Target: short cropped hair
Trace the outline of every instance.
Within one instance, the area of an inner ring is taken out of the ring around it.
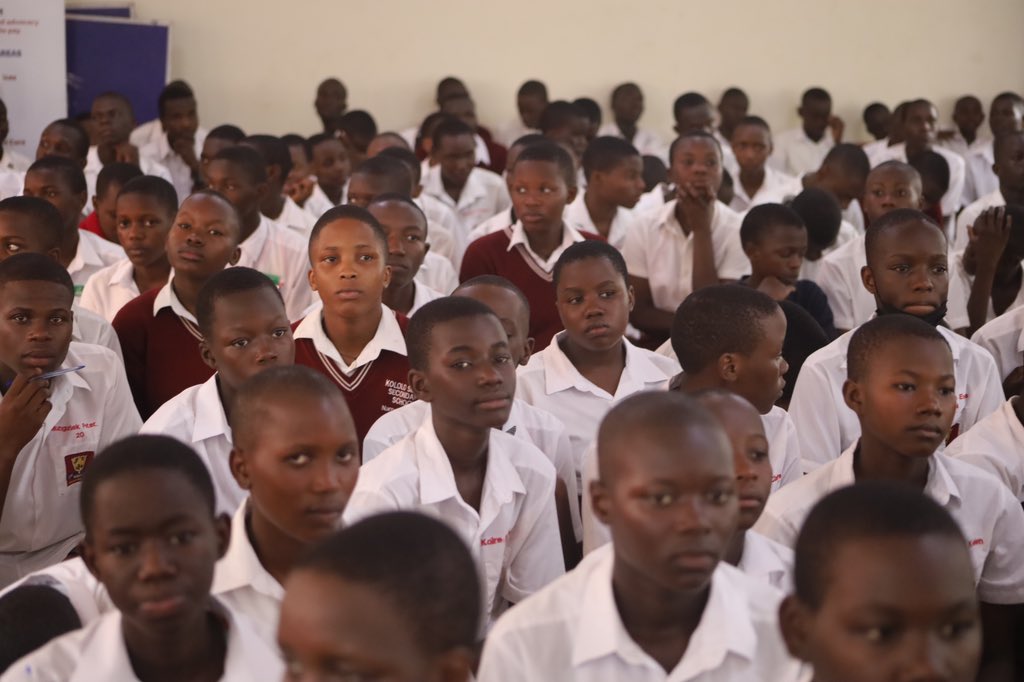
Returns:
[[[856,541],[883,538],[909,538],[929,536],[941,536],[956,541],[966,547],[967,543],[957,523],[944,508],[929,496],[908,486],[890,482],[864,481],[837,490],[822,498],[811,510],[801,528],[795,544],[794,583],[796,597],[811,610],[818,610],[825,601],[833,564],[842,546]]]
[[[913,339],[918,342],[923,341],[932,341],[941,343],[949,349],[949,343],[935,327],[912,315],[904,314],[892,314],[875,317],[856,329],[850,339],[847,354],[847,378],[853,381],[861,380],[868,372],[873,357],[898,339]]]
[[[65,229],[64,223],[59,210],[47,201],[38,197],[14,196],[0,201],[0,214],[8,213],[23,217],[29,221],[32,227],[43,240],[44,249],[48,250],[60,247],[62,243]]]
[[[602,112],[599,104],[591,98],[585,97],[581,97],[572,102],[584,115],[590,121],[596,124],[600,124],[602,120]]]
[[[526,80],[519,88],[517,92],[517,97],[522,96],[532,96],[541,97],[546,100],[548,97],[548,92],[545,84],[538,80]]]
[[[865,232],[865,252],[869,267],[873,260],[878,241],[881,235],[890,230],[911,223],[924,223],[933,227],[946,239],[945,231],[928,215],[916,209],[905,208],[890,211],[871,224]]]
[[[602,136],[594,139],[589,143],[582,157],[582,165],[585,177],[589,180],[594,172],[609,172],[629,158],[640,157],[640,152],[629,142],[619,137],[611,136]]]
[[[473,277],[458,285],[451,295],[456,296],[463,290],[475,286],[491,286],[508,290],[518,298],[523,306],[526,313],[526,317],[529,318],[530,310],[530,303],[526,296],[519,287],[504,277],[498,275],[488,274],[484,274]]]
[[[350,141],[354,138],[364,139],[368,141],[378,134],[378,128],[376,123],[372,116],[365,110],[351,110],[343,114],[338,121],[338,129],[349,134]]]
[[[382,248],[384,253],[387,253],[388,245],[387,235],[377,219],[365,209],[352,204],[346,204],[333,207],[320,216],[311,231],[309,239],[310,250],[318,239],[320,233],[326,225],[339,220],[355,220],[361,222],[370,227]]]
[[[50,155],[37,160],[30,165],[27,172],[42,171],[54,172],[71,193],[83,193],[88,189],[84,173],[80,165],[69,158]]]
[[[429,227],[429,220],[425,213],[422,209],[408,194],[392,192],[380,194],[370,201],[368,207],[388,203],[399,203],[411,209],[423,223],[425,232]]]
[[[136,435],[117,441],[99,453],[84,471],[80,496],[80,511],[87,538],[89,538],[97,490],[104,483],[125,474],[147,471],[177,472],[187,479],[198,493],[211,517],[215,514],[216,501],[214,487],[209,471],[201,459],[191,447],[172,437],[161,435]]]
[[[279,167],[282,182],[292,169],[293,165],[288,146],[282,139],[272,135],[264,134],[255,134],[247,137],[240,141],[242,145],[250,146],[259,152],[267,165]]]
[[[548,104],[543,111],[540,118],[539,125],[541,131],[546,134],[554,130],[563,128],[571,124],[572,120],[576,118],[587,119],[586,114],[576,105],[570,102],[563,100],[557,100]]]
[[[435,150],[441,146],[442,140],[446,137],[455,137],[465,135],[473,136],[476,132],[469,125],[460,119],[445,114],[444,117],[438,122],[431,135],[431,139]]]
[[[791,200],[788,205],[800,218],[807,230],[809,244],[820,249],[824,249],[832,245],[837,239],[842,222],[842,211],[838,201],[832,193],[818,188],[807,188]]]
[[[835,168],[845,175],[856,178],[866,178],[871,170],[870,162],[862,147],[858,145],[847,143],[841,143],[832,147],[823,160],[822,165]]]
[[[271,290],[283,304],[283,298],[278,288],[268,276],[254,269],[240,266],[225,269],[211,277],[201,288],[198,294],[196,304],[196,318],[200,332],[207,338],[212,334],[214,319],[214,311],[217,301],[227,296],[265,288]]]
[[[20,282],[48,282],[60,285],[68,290],[70,296],[69,305],[74,296],[75,288],[70,275],[64,267],[51,258],[43,254],[33,253],[18,253],[0,262],[0,288],[9,283]]]
[[[909,164],[916,169],[923,179],[927,177],[932,179],[944,195],[948,189],[950,182],[950,168],[948,163],[942,155],[932,150],[925,150],[908,159]]]
[[[82,627],[81,620],[68,597],[56,588],[42,584],[25,583],[0,597],[0,671],[7,670],[18,660],[60,636]]]
[[[194,99],[194,92],[185,80],[175,80],[165,86],[158,97],[158,113],[161,117],[165,112],[166,105],[169,101],[183,99]]]
[[[556,165],[566,184],[570,188],[575,188],[577,184],[576,172],[573,160],[569,153],[561,146],[548,140],[524,147],[512,168],[512,173],[521,163],[530,161],[551,163]]]
[[[524,147],[544,142],[549,142],[548,138],[539,133],[528,133],[517,138],[509,147],[510,150],[513,147]]]
[[[752,354],[764,335],[762,327],[764,320],[778,313],[780,307],[771,297],[755,289],[740,284],[725,284],[706,287],[693,292],[677,308],[671,330],[671,344],[684,372],[694,374],[704,370],[718,360],[721,355],[728,353]]]
[[[736,125],[737,129],[744,126],[759,127],[763,129],[770,134],[771,130],[770,126],[766,120],[759,116],[753,115],[748,115],[740,119]]]
[[[118,197],[133,195],[141,195],[154,199],[160,206],[162,210],[166,211],[169,215],[174,216],[178,209],[178,197],[174,186],[168,181],[157,176],[141,175],[124,184],[119,192]]]
[[[243,130],[237,126],[230,124],[223,124],[215,127],[208,132],[207,138],[227,141],[233,144],[239,144],[246,136]]]
[[[862,119],[866,122],[869,117],[877,113],[882,112],[889,113],[889,108],[884,104],[880,102],[872,102],[865,107],[862,114]]]
[[[562,272],[566,266],[588,259],[605,259],[611,264],[613,268],[622,278],[624,282],[628,282],[628,272],[626,263],[620,251],[606,242],[598,240],[589,239],[572,244],[559,256],[553,268],[552,279],[556,290],[559,285]]]
[[[802,219],[793,209],[780,204],[769,203],[755,206],[748,211],[742,220],[740,232],[741,244],[759,243],[766,232],[775,227],[790,227],[798,229],[805,229]]]
[[[677,150],[685,142],[693,140],[702,140],[707,142],[713,146],[718,152],[720,159],[722,155],[722,149],[720,144],[713,134],[703,130],[688,130],[677,137],[671,144],[669,150],[669,160],[670,166],[673,161]]]
[[[466,297],[446,296],[429,302],[418,309],[409,322],[406,334],[406,342],[410,367],[421,371],[427,369],[432,345],[432,334],[436,326],[457,320],[482,316],[496,316],[489,307],[478,301]]]
[[[686,92],[675,99],[673,105],[673,112],[674,118],[678,119],[684,110],[694,108],[700,106],[710,106],[710,103],[704,95],[696,92]]]
[[[268,403],[290,404],[295,394],[339,401],[347,406],[344,396],[339,387],[324,375],[307,367],[299,365],[284,365],[269,368],[246,379],[238,389],[233,402],[230,406],[228,420],[232,433],[232,442],[237,443],[247,437],[251,429],[262,422]]]
[[[113,185],[122,186],[132,179],[143,176],[143,174],[140,168],[134,164],[119,162],[114,162],[106,165],[101,169],[97,177],[95,189],[97,196],[101,197],[105,196]]]
[[[421,162],[412,150],[404,147],[389,147],[380,151],[376,156],[396,159],[404,164],[410,176],[412,187],[420,183],[422,172]]]
[[[213,161],[225,161],[239,167],[253,184],[257,184],[267,181],[265,158],[254,148],[238,144],[221,150],[213,157]]]
[[[733,86],[724,90],[721,96],[721,100],[724,100],[728,98],[741,98],[749,102],[749,98],[745,91],[740,88]]]
[[[77,159],[85,159],[88,155],[90,144],[89,134],[80,122],[70,118],[63,118],[51,122],[47,127],[55,125],[72,131],[74,139],[72,141],[74,149],[73,150]]]
[[[823,101],[831,103],[832,99],[828,91],[819,87],[811,87],[803,92],[801,99],[801,104],[803,105],[813,101]]]
[[[362,585],[385,597],[402,615],[413,631],[417,647],[431,656],[458,648],[472,648],[477,638],[481,611],[481,593],[476,565],[464,541],[444,523],[426,515],[410,511],[396,511],[370,517],[346,528],[319,544],[296,564],[294,571],[309,571]]]
[[[311,160],[312,154],[311,149],[306,138],[300,135],[293,133],[289,133],[280,138],[282,141],[289,149],[294,146],[301,148],[307,161]]]
[[[389,188],[389,192],[411,196],[412,192],[412,179],[407,164],[391,155],[379,155],[366,159],[355,168],[351,175],[361,175],[386,182]]]

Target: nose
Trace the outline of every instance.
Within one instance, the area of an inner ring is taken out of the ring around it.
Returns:
[[[139,566],[138,570],[139,578],[145,580],[160,579],[174,574],[173,565],[169,560],[163,543],[159,541],[148,541],[142,543],[139,549]]]
[[[915,291],[931,291],[935,289],[935,283],[930,268],[926,269],[921,269],[916,272],[912,283]]]
[[[405,255],[404,245],[404,241],[400,235],[388,235],[388,246],[390,254],[401,255]]]
[[[919,396],[920,396],[919,409],[920,413],[925,414],[939,415],[942,411],[942,396],[940,392],[936,387],[932,389],[920,391]]]
[[[946,646],[934,635],[928,633],[909,637],[912,641],[908,643],[901,679],[910,682],[934,682],[946,679],[949,673],[946,662],[947,656],[943,656]]]
[[[28,335],[29,340],[36,341],[43,341],[52,338],[51,330],[45,317],[35,319],[30,328]]]
[[[784,357],[780,358],[779,372],[780,378],[787,373],[789,368],[789,365],[786,359]]]
[[[490,362],[486,361],[478,364],[479,369],[477,379],[479,385],[484,386],[501,385],[503,382],[501,374],[497,370],[495,366]]]
[[[311,483],[311,492],[322,494],[334,492],[339,488],[339,467],[336,465],[335,458],[332,456],[319,458],[317,464],[314,468]]]
[[[266,336],[260,338],[256,341],[257,345],[255,358],[257,363],[261,365],[275,361],[278,356],[275,343],[276,339]]]
[[[706,513],[703,505],[697,496],[687,496],[679,500],[673,522],[674,531],[681,534],[707,534],[710,530]]]

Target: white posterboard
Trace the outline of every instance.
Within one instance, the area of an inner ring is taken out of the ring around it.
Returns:
[[[64,0],[0,0],[0,97],[7,107],[10,130],[4,147],[33,158],[41,131],[50,121],[67,116]]]

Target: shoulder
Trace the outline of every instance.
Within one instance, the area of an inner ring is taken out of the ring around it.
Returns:
[[[415,430],[385,449],[378,455],[360,468],[357,486],[361,491],[381,491],[389,488],[404,487],[408,485],[415,485],[419,478],[419,472],[416,454]]]
[[[116,328],[125,322],[136,323],[150,320],[154,317],[153,310],[154,301],[160,290],[161,289],[157,288],[143,293],[125,304],[114,317],[113,323]]]
[[[46,682],[71,679],[74,673],[82,664],[90,649],[111,649],[108,642],[106,647],[99,639],[105,634],[111,636],[115,633],[120,637],[120,612],[114,611],[103,616],[80,629],[65,634],[52,640],[27,656],[12,664],[3,676],[3,680],[23,680],[37,682]]]
[[[933,456],[945,469],[961,490],[964,501],[970,504],[986,504],[1002,506],[1006,500],[1011,499],[1016,505],[1016,500],[1002,481],[991,473],[971,463],[948,455],[943,452],[937,452]]]
[[[835,339],[827,345],[811,354],[805,362],[801,372],[803,375],[803,369],[819,366],[830,369],[837,368],[845,363],[851,337],[856,330],[850,330]]]
[[[104,386],[112,383],[114,374],[122,367],[121,359],[110,349],[104,346],[89,343],[73,342],[69,345],[65,366],[85,365],[79,374],[91,387],[98,385]]]
[[[989,351],[971,340],[943,327],[938,327],[939,330],[946,339],[950,346],[958,350],[960,355],[961,360],[966,359],[984,366],[986,368],[991,367],[994,371],[996,366],[994,359]]]
[[[173,436],[184,435],[181,428],[194,424],[196,413],[195,398],[202,385],[201,384],[186,389],[163,404],[144,423],[140,433],[156,433]]]
[[[551,460],[533,444],[526,440],[514,436],[494,428],[491,435],[491,445],[505,455],[524,479],[541,479],[547,481],[554,481],[555,473]]]
[[[505,184],[504,178],[490,170],[479,167],[475,167],[472,172],[473,178],[488,189],[503,188]]]
[[[305,239],[293,230],[277,222],[269,221],[270,241],[277,248],[288,251],[299,251],[304,257],[308,252],[308,245]]]
[[[511,239],[503,228],[481,237],[472,242],[467,249],[467,256],[473,251],[481,251],[486,252],[507,249]]]

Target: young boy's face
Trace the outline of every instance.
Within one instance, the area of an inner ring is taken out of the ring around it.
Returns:
[[[721,120],[721,125],[727,129],[734,128],[739,122],[743,118],[747,115],[749,107],[749,102],[746,97],[737,95],[723,97],[718,106],[718,110]]]
[[[981,625],[974,585],[972,565],[962,540],[938,534],[918,537],[887,537],[852,539],[843,544],[834,556],[829,557],[822,604],[815,610],[791,595],[782,606],[781,628],[791,652],[813,666],[815,682],[899,682],[912,679],[969,682],[974,681],[981,654]]]
[[[19,281],[0,285],[0,366],[5,367],[12,373],[50,372],[56,369],[63,363],[71,340],[73,320],[72,303],[73,293],[61,284],[43,281]]]
[[[310,257],[312,268],[309,274],[310,285],[319,295],[326,311],[346,317],[371,314],[380,307],[383,291],[390,283],[391,273],[384,248],[372,227],[356,219],[347,218],[334,221],[324,226],[310,246]]]
[[[517,96],[517,108],[522,122],[525,127],[529,129],[539,129],[541,115],[548,104],[547,99],[538,95],[527,94]]]
[[[387,263],[391,270],[391,280],[388,286],[392,289],[399,289],[408,285],[421,267],[429,247],[426,241],[427,235],[427,226],[423,215],[410,205],[402,202],[391,201],[385,203],[375,204],[368,210],[380,222],[388,238],[388,246]]]
[[[553,162],[528,160],[517,162],[509,179],[511,199],[515,213],[527,234],[548,234],[562,229],[564,208],[575,197],[575,188],[570,192],[559,165]]]
[[[304,145],[296,144],[288,146],[292,164],[292,168],[287,177],[287,182],[294,183],[307,177],[311,174],[310,164],[310,160],[307,156]]]
[[[194,139],[199,125],[199,120],[197,110],[197,103],[194,97],[179,97],[165,101],[164,106],[164,111],[160,118],[161,123],[170,141],[183,137]]]
[[[167,257],[177,276],[185,275],[200,280],[206,280],[238,259],[239,226],[234,211],[224,204],[224,200],[213,196],[199,194],[190,196],[181,205],[167,237],[166,250]]]
[[[568,147],[577,161],[581,159],[588,143],[587,135],[589,127],[588,120],[582,116],[572,116],[566,125],[548,131],[545,135],[549,140]]]
[[[452,295],[463,296],[476,300],[488,306],[498,318],[508,337],[509,349],[515,366],[525,365],[532,354],[534,339],[528,336],[529,328],[529,311],[517,295],[504,287],[486,284],[477,284],[470,286],[463,286],[454,291]]]
[[[60,249],[48,249],[39,230],[35,228],[30,218],[10,211],[0,212],[0,262],[19,253],[38,253],[50,256],[53,260],[58,260],[60,255]]]
[[[892,115],[888,110],[879,108],[871,110],[865,117],[865,125],[868,131],[877,141],[886,138],[889,133],[891,123]]]
[[[643,162],[641,157],[637,155],[626,158],[608,171],[600,171],[592,173],[588,188],[601,196],[606,197],[617,205],[627,208],[633,208],[646,190],[643,174]]]
[[[744,249],[751,263],[752,272],[759,277],[774,277],[788,285],[792,285],[799,279],[799,275],[808,247],[808,237],[806,228],[790,225],[775,225],[764,231],[758,241],[744,244]]]
[[[260,414],[258,423],[252,423],[249,433],[233,432],[234,448],[230,456],[232,471],[241,488],[249,492],[254,519],[264,529],[287,543],[308,545],[323,539],[339,528],[344,510],[357,480],[360,461],[359,439],[344,398],[301,394],[291,391],[269,401]]]
[[[675,132],[680,135],[691,131],[702,130],[708,132],[712,131],[714,123],[714,114],[710,103],[705,103],[697,106],[689,107],[680,110],[676,115]]]
[[[221,296],[214,302],[212,329],[199,345],[205,362],[217,371],[222,383],[235,389],[252,376],[272,367],[294,364],[294,343],[289,321],[281,297],[268,288],[264,287]]]
[[[97,486],[90,518],[86,519],[86,539],[83,545],[83,557],[90,570],[104,586],[123,617],[125,628],[151,638],[160,633],[179,631],[183,625],[195,622],[197,615],[208,608],[215,563],[226,552],[230,527],[226,517],[216,518],[194,483],[180,472],[159,469],[122,472]]]
[[[603,351],[620,345],[634,302],[634,293],[607,258],[588,258],[565,265],[561,270],[556,295],[556,306],[570,342],[590,351]]]
[[[843,391],[847,404],[858,415],[863,433],[881,442],[904,457],[928,458],[943,443],[953,422],[957,400],[952,354],[947,344],[938,340],[930,341],[914,338],[903,338],[892,341],[871,357],[869,365],[860,379],[847,381]]]
[[[920,178],[907,170],[896,167],[874,169],[869,175],[866,182],[862,208],[869,222],[874,221],[889,212],[898,208],[920,209],[922,189]]]
[[[754,171],[763,169],[772,149],[771,135],[767,129],[759,125],[741,125],[734,129],[731,141],[731,145],[736,157],[737,162],[743,171]]]
[[[818,139],[826,133],[832,113],[831,102],[824,99],[809,99],[798,109],[798,113],[802,120],[804,131],[813,139]]]
[[[57,208],[61,215],[67,230],[77,229],[86,200],[86,192],[73,192],[59,172],[47,169],[37,169],[28,171],[25,176],[24,195],[44,199]]]
[[[235,143],[226,139],[208,136],[204,140],[200,156],[200,171],[203,178],[204,182],[209,183],[208,174],[208,168],[216,155],[221,151],[230,147],[235,146]]]
[[[128,258],[136,267],[145,267],[159,262],[167,257],[167,237],[175,218],[164,205],[153,197],[139,193],[129,193],[118,197],[115,202],[116,240],[123,247]]]
[[[241,165],[224,159],[211,161],[207,169],[207,181],[210,188],[225,196],[234,205],[240,216],[247,217],[258,216],[260,203],[265,195],[267,188],[266,182],[256,183]]]
[[[445,182],[460,188],[464,186],[476,163],[475,150],[476,146],[473,136],[467,133],[459,135],[446,135],[441,138],[437,147],[430,150],[434,160],[439,166],[441,174]]]
[[[907,145],[917,148],[930,149],[936,141],[937,136],[938,113],[935,107],[927,103],[919,103],[908,106],[905,112],[903,129]]]
[[[785,383],[784,376],[788,370],[788,364],[782,355],[782,351],[787,327],[785,315],[780,308],[769,317],[762,319],[760,325],[762,336],[755,350],[748,355],[735,354],[737,365],[735,378],[730,389],[747,399],[762,414],[767,414],[781,396]]]
[[[118,244],[116,206],[117,196],[121,188],[120,183],[112,182],[107,186],[107,190],[102,196],[98,194],[93,197],[93,206],[103,235],[108,240]]]
[[[97,143],[103,145],[115,145],[128,141],[134,122],[131,110],[120,98],[110,97],[99,97],[92,103],[91,117],[95,124],[96,128]]]
[[[350,170],[349,156],[343,143],[339,140],[333,138],[319,143],[313,148],[311,165],[313,173],[321,186],[333,189],[341,189],[345,184],[348,178]]]
[[[1024,191],[1024,135],[1018,134],[1009,134],[999,141],[1000,151],[993,168],[998,177],[1000,186],[1003,190],[1018,191]]]
[[[350,177],[347,194],[347,202],[362,208],[367,208],[374,198],[387,192],[388,188],[384,179],[371,176],[360,172],[356,172]]]
[[[722,182],[722,174],[721,153],[717,145],[713,140],[704,138],[688,138],[677,144],[669,170],[669,177],[672,182],[681,187],[691,185],[707,187],[716,194]]]
[[[862,271],[863,284],[875,297],[877,301],[911,315],[925,317],[935,312],[946,302],[949,282],[947,242],[940,228],[928,222],[920,221],[894,227],[877,236],[872,253],[868,254],[868,265]]]
[[[85,159],[76,153],[77,145],[77,131],[57,123],[52,123],[43,130],[37,148],[35,160],[41,159],[46,156],[58,156],[71,159],[84,165]]]
[[[957,101],[953,112],[952,119],[960,131],[965,134],[974,134],[982,124],[985,117],[981,102],[975,98],[971,97],[966,97]]]
[[[1021,130],[1024,123],[1024,104],[1009,98],[1001,98],[994,101],[991,106],[989,116],[989,125],[994,137]]]
[[[736,472],[736,491],[739,508],[738,531],[749,530],[761,515],[769,495],[773,476],[769,455],[769,447],[761,417],[751,405],[741,398],[735,397],[729,400],[719,400],[703,403],[722,425],[730,440]]]
[[[638,121],[642,114],[644,109],[644,101],[642,93],[638,87],[627,87],[620,90],[612,100],[612,109],[613,115],[616,121],[634,124]]]

